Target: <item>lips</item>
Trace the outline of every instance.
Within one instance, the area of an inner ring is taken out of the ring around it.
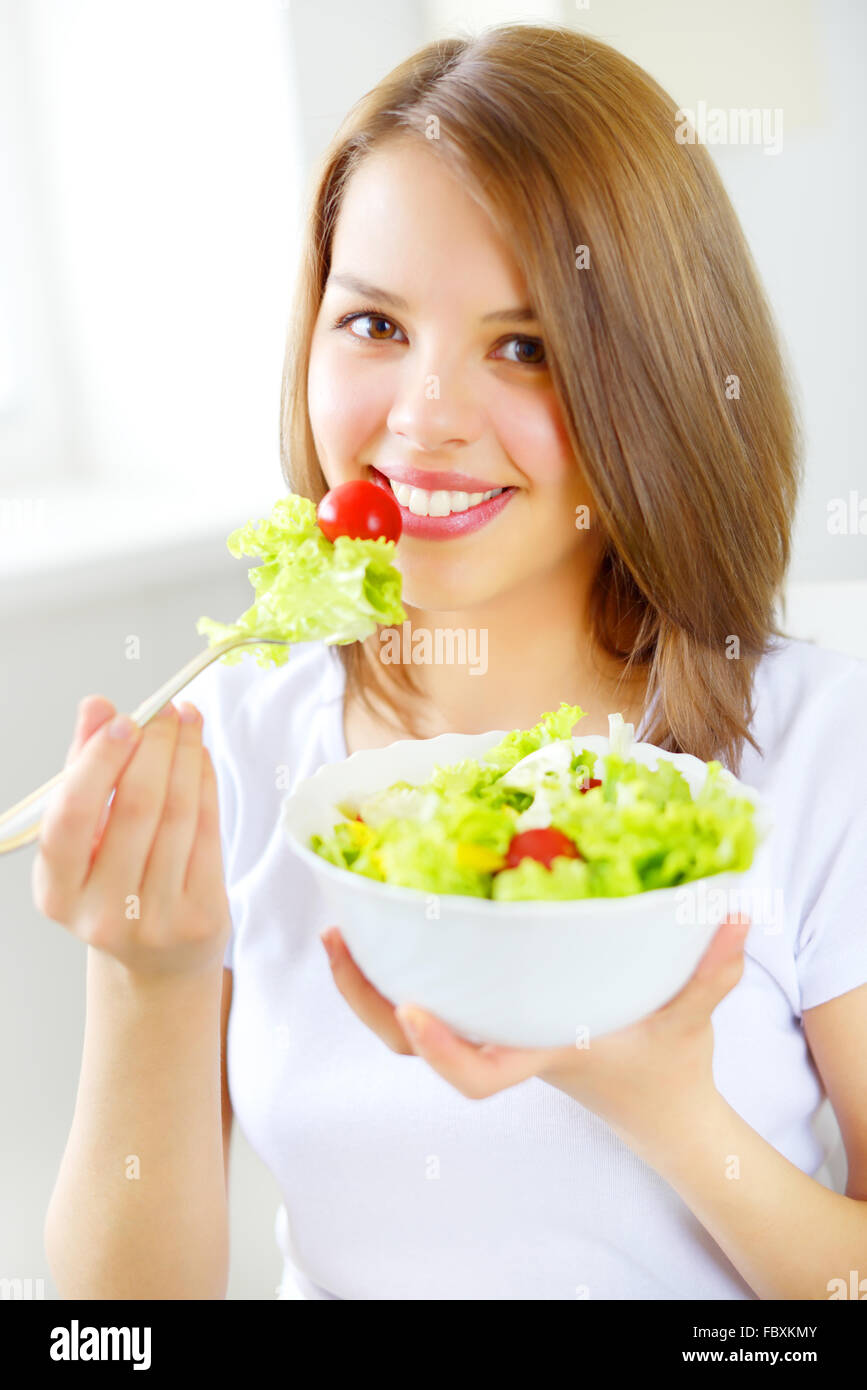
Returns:
[[[387,469],[374,469],[392,482],[429,491],[442,490],[456,492],[463,491],[469,494],[484,493],[503,487],[501,483],[485,480],[457,471],[433,470],[422,470],[407,464],[389,465]]]
[[[390,474],[400,472],[402,478],[393,480],[369,464],[372,481],[390,492],[400,506],[402,522],[402,534],[422,539],[442,539],[465,535],[483,527],[504,509],[518,489],[510,486],[485,499],[484,492],[498,487],[495,483],[483,488],[483,481],[465,474],[424,471],[406,467],[390,470]],[[467,487],[459,487],[457,483],[466,483]],[[435,514],[419,514],[431,511]]]

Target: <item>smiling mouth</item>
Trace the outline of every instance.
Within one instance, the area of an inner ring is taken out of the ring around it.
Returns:
[[[480,531],[495,521],[522,489],[512,486],[471,493],[440,489],[429,490],[394,481],[371,465],[367,465],[371,481],[391,493],[400,508],[402,527],[402,535],[415,541],[441,541],[458,540]]]
[[[400,505],[417,517],[445,518],[453,514],[466,512],[503,493],[515,491],[514,487],[498,487],[485,492],[450,491],[442,489],[428,490],[392,480],[369,465],[377,480],[388,486]]]

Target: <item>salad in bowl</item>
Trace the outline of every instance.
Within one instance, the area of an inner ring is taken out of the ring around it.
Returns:
[[[504,901],[618,897],[675,885],[725,871],[748,869],[757,840],[753,801],[735,793],[737,782],[718,762],[696,764],[691,782],[672,760],[656,758],[653,746],[639,743],[631,753],[633,728],[618,715],[609,716],[609,737],[569,738],[569,731],[584,715],[580,707],[563,704],[531,730],[510,733],[478,758],[435,769],[427,781],[416,786],[405,780],[340,806],[344,817],[328,835],[313,834],[310,847],[331,863],[374,880],[433,893],[461,894]]]
[[[395,1005],[414,1001],[470,1040],[519,1047],[557,1047],[626,1026],[665,1004],[686,982],[727,912],[726,895],[737,892],[771,823],[759,796],[720,765],[633,740],[633,727],[612,713],[608,737],[571,732],[584,715],[580,707],[563,703],[530,729],[401,741],[323,766],[284,799],[280,822],[291,848],[311,867],[331,915],[360,968]],[[688,896],[711,883],[718,891],[701,895],[699,911]]]

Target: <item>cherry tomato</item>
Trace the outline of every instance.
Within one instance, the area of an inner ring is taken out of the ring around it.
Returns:
[[[399,505],[391,492],[367,480],[353,480],[339,485],[328,492],[319,503],[317,510],[318,524],[325,536],[333,542],[339,535],[362,539],[375,539],[379,537],[394,541],[400,538],[402,523]]]
[[[582,858],[577,846],[561,831],[552,827],[524,831],[513,836],[507,851],[505,868],[516,868],[521,860],[528,857],[536,860],[550,869],[552,860],[558,856],[573,858]]]

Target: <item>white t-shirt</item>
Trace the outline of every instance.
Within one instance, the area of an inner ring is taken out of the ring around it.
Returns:
[[[228,1081],[237,1122],[282,1189],[275,1231],[285,1259],[285,1297],[360,1299],[752,1299],[756,1296],[680,1197],[592,1112],[536,1077],[479,1102],[462,1096],[420,1058],[394,1054],[355,1016],[334,985],[318,932],[332,923],[309,869],[285,845],[278,823],[282,799],[298,780],[347,755],[342,729],[344,674],[336,649],[312,642],[295,648],[286,667],[261,669],[249,654],[234,668],[213,664],[183,692],[204,714],[204,738],[217,766],[225,870],[234,926],[225,962],[235,971],[228,1043]],[[733,1109],[795,1165],[829,1185],[813,1118],[825,1094],[803,1034],[800,1012],[867,982],[867,662],[787,639],[763,658],[756,674],[753,730],[765,757],[746,744],[740,778],[763,792],[776,823],[750,873],[753,918],[743,978],[714,1011],[714,1082]]]

